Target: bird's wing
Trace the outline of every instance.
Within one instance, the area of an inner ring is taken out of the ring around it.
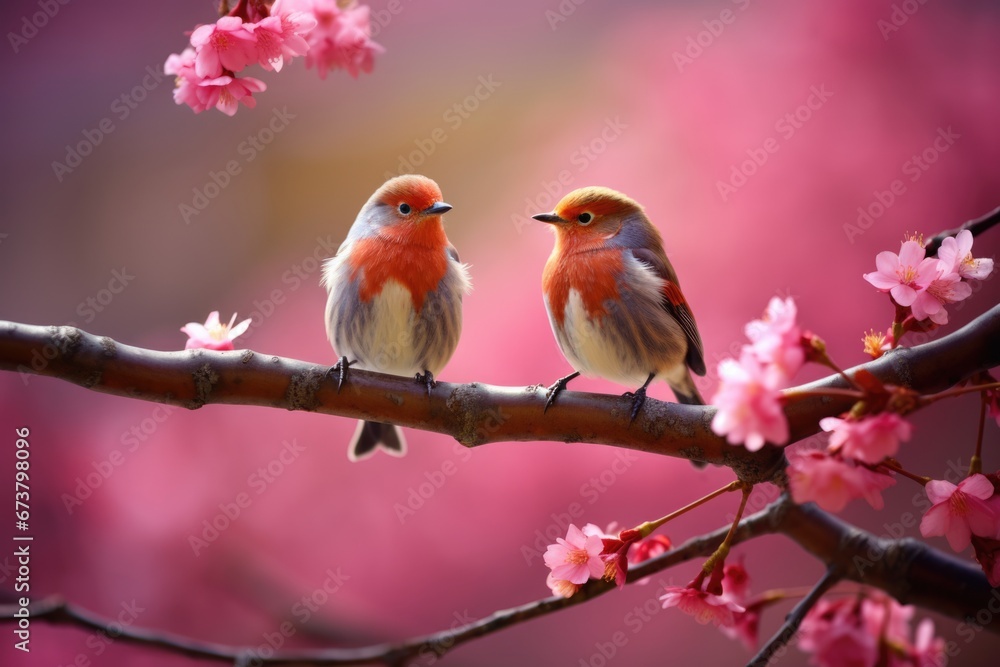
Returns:
[[[446,252],[449,257],[456,262],[461,263],[458,253],[456,249],[453,245],[449,243],[446,247]]]
[[[631,252],[635,258],[653,270],[664,282],[662,289],[663,295],[662,305],[676,320],[684,332],[688,342],[686,361],[689,368],[697,375],[704,376],[706,371],[702,341],[692,312],[680,288],[674,271],[664,256],[646,248],[632,248]]]

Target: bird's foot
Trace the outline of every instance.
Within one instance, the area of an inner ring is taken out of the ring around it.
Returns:
[[[432,390],[437,384],[431,371],[425,369],[425,373],[418,373],[414,376],[416,382],[425,386],[427,395],[429,397]]]
[[[641,387],[634,392],[626,392],[622,397],[631,398],[632,400],[632,404],[629,422],[630,425],[637,417],[646,399],[646,387]]]
[[[574,379],[580,375],[579,371],[571,374],[559,379],[548,388],[546,393],[547,399],[543,410],[543,414],[553,405],[558,395],[565,389],[568,382]]]
[[[349,361],[346,356],[342,356],[336,364],[327,372],[328,376],[337,376],[337,393],[339,394],[343,385],[347,378],[350,365],[357,362]]]

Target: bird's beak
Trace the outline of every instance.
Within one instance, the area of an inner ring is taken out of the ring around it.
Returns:
[[[451,210],[452,206],[446,203],[442,202],[438,202],[421,212],[425,215],[440,215],[445,213]]]
[[[567,222],[559,216],[554,213],[540,213],[532,216],[533,219],[544,222],[553,224],[558,223]]]

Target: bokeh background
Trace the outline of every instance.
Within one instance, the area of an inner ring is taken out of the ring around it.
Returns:
[[[255,318],[242,347],[327,364],[336,359],[324,337],[318,261],[334,252],[361,205],[388,174],[413,170],[436,178],[454,209],[445,219],[449,235],[471,267],[476,289],[466,300],[464,338],[441,379],[517,385],[551,381],[569,371],[551,336],[540,295],[540,273],[552,246],[551,231],[529,219],[575,187],[603,183],[642,201],[659,227],[700,324],[710,367],[739,349],[743,327],[775,295],[796,297],[803,324],[822,335],[842,365],[861,363],[861,332],[890,323],[888,301],[861,279],[881,249],[895,249],[906,230],[935,234],[1000,204],[997,110],[1000,100],[1000,7],[990,2],[845,1],[834,3],[528,1],[481,3],[403,0],[392,15],[385,0],[372,0],[378,42],[387,47],[371,75],[318,77],[299,60],[279,74],[261,73],[269,89],[233,118],[174,105],[170,77],[152,77],[195,24],[214,20],[210,1],[67,3],[16,50],[10,39],[39,8],[37,1],[6,2],[0,166],[0,318],[42,325],[70,323],[129,344],[167,350],[183,348],[182,325],[216,310]],[[59,380],[2,373],[3,479],[12,480],[14,426],[30,426],[32,447],[32,597],[58,594],[96,613],[206,641],[260,647],[287,620],[296,631],[283,647],[350,646],[423,634],[549,594],[536,541],[561,529],[561,515],[578,502],[587,522],[633,524],[662,514],[731,480],[728,470],[694,471],[684,462],[637,454],[617,464],[618,449],[556,443],[497,443],[468,453],[444,436],[410,431],[407,458],[346,462],[353,420],[243,407],[211,406],[192,412],[93,393]],[[746,649],[676,611],[655,614],[636,624],[635,607],[656,609],[657,583],[627,590],[460,647],[442,661],[452,665],[601,665],[600,646],[621,630],[628,641],[607,664],[743,664]],[[3,664],[181,665],[197,661],[37,621],[29,657],[12,650],[9,633],[0,645]],[[913,470],[939,477],[969,461],[979,406],[970,398],[922,412],[903,459]],[[755,589],[812,584],[821,567],[782,537],[741,546]],[[843,516],[884,535],[916,508],[921,490],[903,480],[889,492],[881,514],[855,503]],[[957,622],[922,610],[959,649],[951,664],[987,664],[1000,648],[998,637],[960,633]],[[736,509],[729,497],[675,521],[667,532],[676,542],[717,527]],[[253,502],[197,555],[189,541],[242,492]],[[114,126],[72,172],[56,174],[52,165],[102,124]],[[188,221],[181,212],[232,159],[241,171]],[[952,316],[956,326],[997,303],[1000,282],[988,281]],[[120,462],[81,503],[66,504],[81,482],[112,459]],[[778,148],[742,182],[732,174],[770,139]],[[332,572],[340,577],[337,591],[305,614],[301,601],[320,591]],[[989,425],[986,466],[1000,467],[996,426]],[[698,566],[692,563],[662,574],[663,581],[683,585]],[[977,255],[996,256],[1000,240],[995,232],[977,241]],[[880,211],[876,203],[898,178],[906,190]],[[625,391],[600,380],[579,380],[575,390]],[[764,636],[778,627],[787,604],[765,615]],[[256,136],[272,140],[250,158],[245,142]],[[807,657],[793,649],[778,664],[804,664]],[[0,586],[9,600],[14,578],[5,567]],[[444,465],[456,471],[428,494]],[[423,486],[426,500],[400,515]],[[288,442],[302,450],[277,464]],[[651,395],[670,400],[669,388],[658,384]],[[878,214],[858,227],[859,208]],[[716,383],[711,371],[701,388],[709,396]],[[119,291],[114,272],[132,276]]]

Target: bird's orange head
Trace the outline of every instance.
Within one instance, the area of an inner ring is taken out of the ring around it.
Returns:
[[[387,180],[371,197],[360,212],[351,236],[364,237],[378,235],[388,238],[396,238],[411,244],[429,246],[443,246],[447,244],[441,216],[453,207],[443,202],[440,188],[432,179],[418,175],[404,175]]]
[[[556,251],[576,249],[580,250],[603,245],[618,235],[625,228],[637,226],[654,229],[646,217],[643,208],[636,201],[621,193],[606,187],[592,186],[575,190],[562,198],[552,212],[533,215],[534,219],[551,224],[556,232]]]

